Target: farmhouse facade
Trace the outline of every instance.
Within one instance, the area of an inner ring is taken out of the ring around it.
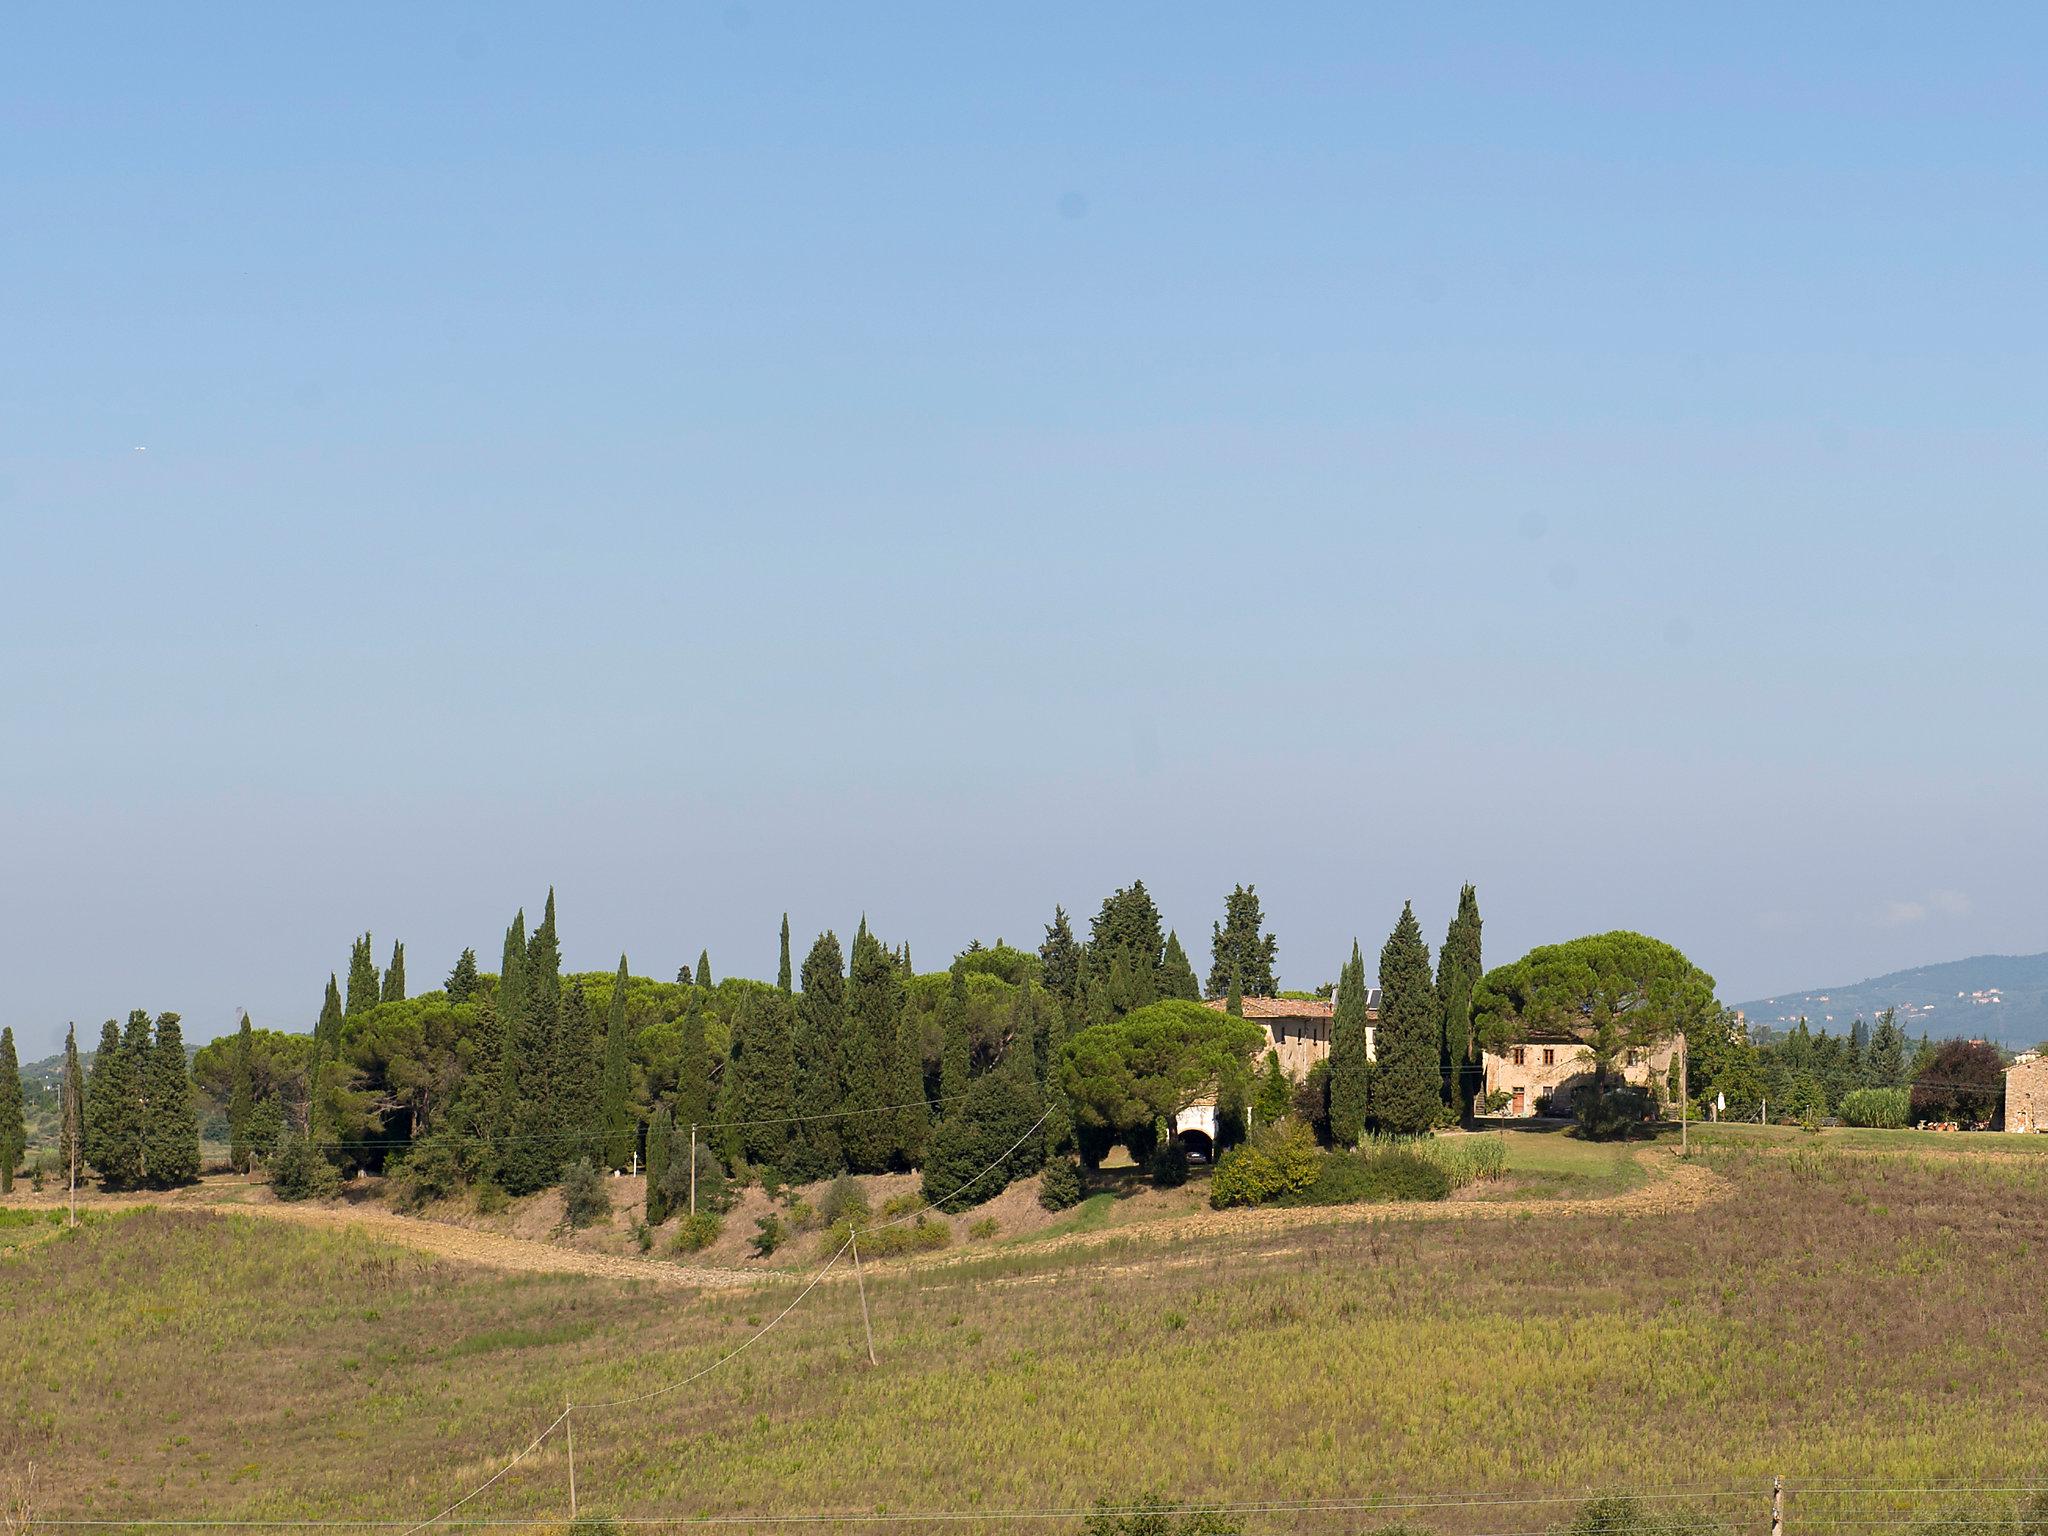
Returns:
[[[1592,1084],[1594,1077],[1592,1052],[1575,1037],[1565,1032],[1533,1031],[1524,1040],[1482,1054],[1481,1106],[1500,1095],[1500,1107],[1491,1113],[1511,1117],[1571,1114],[1575,1093]],[[1620,1076],[1633,1087],[1656,1088],[1665,1084],[1681,1040],[1675,1039],[1650,1050],[1631,1052],[1617,1065]]]
[[[1296,1083],[1302,1081],[1316,1062],[1328,1059],[1336,1009],[1333,999],[1246,996],[1241,999],[1242,1017],[1266,1030],[1268,1048],[1278,1056],[1283,1071]],[[1172,1128],[1195,1155],[1210,1156],[1218,1132],[1218,1108],[1213,1097],[1182,1110],[1174,1119]],[[1376,1059],[1376,1032],[1381,994],[1379,987],[1368,988],[1365,1033],[1368,1059]],[[1203,1005],[1219,1012],[1226,1011],[1226,999],[1207,999]]]
[[[2018,1059],[2005,1073],[2005,1100],[2004,1121],[2007,1132],[2024,1133],[2048,1133],[2048,1057],[2029,1054]]]

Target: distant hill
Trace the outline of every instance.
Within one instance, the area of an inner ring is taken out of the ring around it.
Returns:
[[[2029,1046],[2048,1040],[2048,953],[2023,956],[1987,955],[1911,969],[1847,985],[1779,995],[1737,1005],[1752,1023],[1778,1029],[1791,1027],[1803,1014],[1812,1029],[1843,1033],[1860,1014],[1867,1022],[1892,1005],[1909,1035],[1980,1037],[2014,1046]]]

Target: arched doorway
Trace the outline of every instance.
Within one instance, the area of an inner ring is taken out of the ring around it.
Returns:
[[[1185,1129],[1177,1134],[1190,1160],[1195,1162],[1208,1163],[1213,1162],[1214,1148],[1212,1139],[1207,1132],[1196,1129]]]

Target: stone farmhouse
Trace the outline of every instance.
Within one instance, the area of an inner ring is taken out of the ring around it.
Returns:
[[[1526,1118],[1541,1114],[1570,1115],[1575,1091],[1592,1083],[1592,1060],[1586,1047],[1569,1034],[1532,1033],[1525,1041],[1482,1054],[1481,1103],[1495,1091],[1507,1095],[1499,1116]],[[1299,1083],[1315,1063],[1328,1057],[1335,1010],[1334,1000],[1273,997],[1243,997],[1243,1018],[1266,1029],[1269,1044],[1289,1077]],[[1176,1117],[1173,1128],[1195,1156],[1206,1157],[1212,1152],[1217,1129],[1217,1109],[1213,1100],[1191,1106]],[[1647,1052],[1632,1053],[1620,1068],[1625,1081],[1640,1088],[1664,1084],[1680,1043],[1675,1039]],[[1376,1059],[1376,1033],[1382,993],[1376,986],[1368,993],[1366,1039],[1368,1059]],[[2035,1123],[2048,1130],[2048,1103],[2044,1103]],[[1204,1005],[1221,1012],[1226,1006],[1223,999],[1209,999]]]
[[[1482,1058],[1481,1104],[1495,1094],[1506,1094],[1505,1104],[1494,1113],[1515,1118],[1543,1114],[1570,1115],[1575,1092],[1593,1083],[1593,1062],[1590,1050],[1569,1033],[1534,1031],[1524,1041],[1508,1046],[1501,1053],[1485,1052]],[[1626,1082],[1639,1088],[1665,1084],[1680,1043],[1676,1038],[1648,1051],[1630,1053],[1621,1064],[1621,1075]]]
[[[2048,1133],[2048,1058],[2035,1053],[2023,1053],[2005,1073],[2005,1130],[2017,1133]]]

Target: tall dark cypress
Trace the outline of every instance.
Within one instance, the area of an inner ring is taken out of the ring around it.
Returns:
[[[85,1160],[84,1146],[85,1106],[84,1082],[76,1040],[75,1023],[67,1026],[60,1091],[60,1156],[69,1177],[82,1173]]]
[[[0,1193],[11,1192],[16,1172],[26,1148],[25,1097],[13,1033],[10,1028],[0,1028]]]
[[[790,1153],[790,1118],[795,1112],[793,1085],[795,1066],[791,1034],[791,1000],[781,992],[748,993],[741,996],[732,1031],[732,1046],[718,1109],[719,1145],[728,1161],[742,1159],[758,1168],[787,1169]]]
[[[712,1069],[701,999],[693,994],[686,1001],[682,1018],[677,1081],[674,1104],[674,1124],[687,1130],[690,1125],[707,1125],[713,1116]]]
[[[1192,966],[1177,937],[1177,932],[1169,931],[1165,946],[1160,976],[1159,994],[1162,998],[1198,1001],[1201,994]]]
[[[843,1167],[842,1122],[831,1117],[846,1108],[844,1075],[845,983],[843,954],[836,934],[828,930],[815,941],[802,967],[802,991],[796,1000],[796,1113],[806,1118],[794,1128],[789,1165],[783,1170],[794,1182],[830,1177]]]
[[[707,949],[700,951],[694,977],[694,984],[701,988],[709,989],[712,985],[712,978]]]
[[[894,1063],[902,993],[901,976],[887,948],[862,923],[850,959],[842,1065],[844,1108],[856,1112],[841,1123],[841,1143],[847,1167],[858,1173],[885,1172],[899,1152],[899,1127],[894,1114],[865,1113],[906,1102],[896,1097],[897,1079]]]
[[[492,1139],[494,1164],[502,1181],[514,1123],[518,1116],[531,1042],[528,1038],[524,980],[526,933],[522,907],[504,936],[499,977],[493,1003],[499,1031],[499,1082],[490,1104],[490,1121],[479,1128]]]
[[[1101,990],[1096,1002],[1106,1006],[1109,1018],[1147,1005],[1161,996],[1160,983],[1164,962],[1165,932],[1160,915],[1141,879],[1107,897],[1093,922],[1083,965],[1083,975]]]
[[[1429,954],[1410,904],[1406,905],[1382,952],[1379,974],[1381,1009],[1375,1036],[1377,1061],[1371,1093],[1371,1117],[1377,1128],[1399,1134],[1417,1134],[1434,1126],[1442,1105],[1438,1059],[1441,1014],[1432,979]]]
[[[444,990],[448,1001],[453,1005],[468,1002],[478,987],[478,970],[475,949],[465,947],[444,984]]]
[[[1342,969],[1335,1002],[1328,1076],[1330,1133],[1332,1141],[1339,1147],[1353,1146],[1362,1135],[1369,1112],[1373,1064],[1368,1049],[1368,995],[1361,949],[1355,939],[1353,953]]]
[[[914,998],[905,991],[899,1006],[895,1046],[892,1058],[892,1103],[899,1106],[895,1118],[896,1159],[902,1168],[920,1165],[932,1126],[927,1097],[922,1016]]]
[[[952,967],[948,997],[942,1009],[939,1096],[941,1113],[948,1113],[968,1088],[971,1070],[971,1044],[969,1031],[968,992],[965,970],[957,963]]]
[[[366,932],[353,942],[348,973],[346,1015],[350,1017],[366,1012],[380,1001],[382,984],[372,951],[372,935]]]
[[[251,1123],[255,1110],[253,1066],[253,1042],[251,1022],[246,1012],[242,1016],[234,1047],[228,1113],[230,1145],[230,1164],[238,1172],[248,1172],[252,1157]]]
[[[604,1054],[603,1033],[596,1024],[583,983],[575,978],[562,994],[555,1035],[556,1063],[554,1096],[550,1114],[556,1175],[579,1158],[601,1159],[605,1153],[601,1103],[601,1084]]]
[[[1241,971],[1234,965],[1230,972],[1224,1012],[1234,1017],[1243,1018],[1243,991],[1241,979]]]
[[[611,1168],[618,1169],[629,1166],[636,1142],[635,1127],[631,1110],[631,1043],[628,1033],[626,999],[629,978],[626,955],[622,954],[610,1003],[605,1034],[600,1097],[605,1160]]]
[[[648,1123],[645,1179],[644,1219],[649,1226],[660,1226],[669,1215],[664,1192],[673,1132],[673,1117],[669,1108],[665,1105],[654,1108]]]
[[[159,1015],[145,1075],[145,1167],[148,1181],[158,1188],[168,1188],[194,1181],[200,1172],[199,1130],[179,1014],[168,1012]]]
[[[1072,1009],[1080,1000],[1080,968],[1081,952],[1064,908],[1056,904],[1054,920],[1045,927],[1045,938],[1039,950],[1042,966],[1042,983],[1065,1007]]]
[[[1276,940],[1272,933],[1261,934],[1262,918],[1261,905],[1253,886],[1237,885],[1227,899],[1224,919],[1212,926],[1212,966],[1208,980],[1209,996],[1221,996],[1235,968],[1245,994],[1256,996],[1272,996],[1278,990],[1275,972]]]
[[[145,1108],[146,1078],[152,1046],[151,1020],[145,1010],[132,1010],[106,1064],[107,1082],[104,1098],[106,1121],[103,1147],[104,1161],[96,1165],[105,1183],[112,1188],[138,1188],[146,1174],[145,1149]],[[103,1070],[96,1061],[95,1079]]]
[[[1441,1014],[1439,1057],[1446,1103],[1462,1117],[1469,1117],[1482,1075],[1478,1046],[1474,1030],[1471,1002],[1475,985],[1481,975],[1481,923],[1474,885],[1463,885],[1458,907],[1438,956],[1437,993]]]
[[[313,1030],[314,1048],[307,1070],[305,1116],[305,1130],[310,1138],[322,1132],[319,1109],[323,1100],[322,1085],[327,1075],[327,1064],[339,1057],[344,1018],[344,1010],[336,975],[331,972],[320,1013]]]
[[[108,1136],[116,1121],[116,1085],[119,1074],[117,1062],[121,1049],[120,1027],[114,1019],[105,1021],[86,1084],[82,1144],[82,1160],[106,1179],[111,1154]]]
[[[405,959],[403,942],[395,942],[390,963],[384,974],[380,996],[382,1002],[403,1001],[406,996]]]
[[[786,994],[792,991],[793,981],[789,918],[785,911],[781,920],[778,978],[778,987]],[[708,970],[708,954],[706,958]]]

